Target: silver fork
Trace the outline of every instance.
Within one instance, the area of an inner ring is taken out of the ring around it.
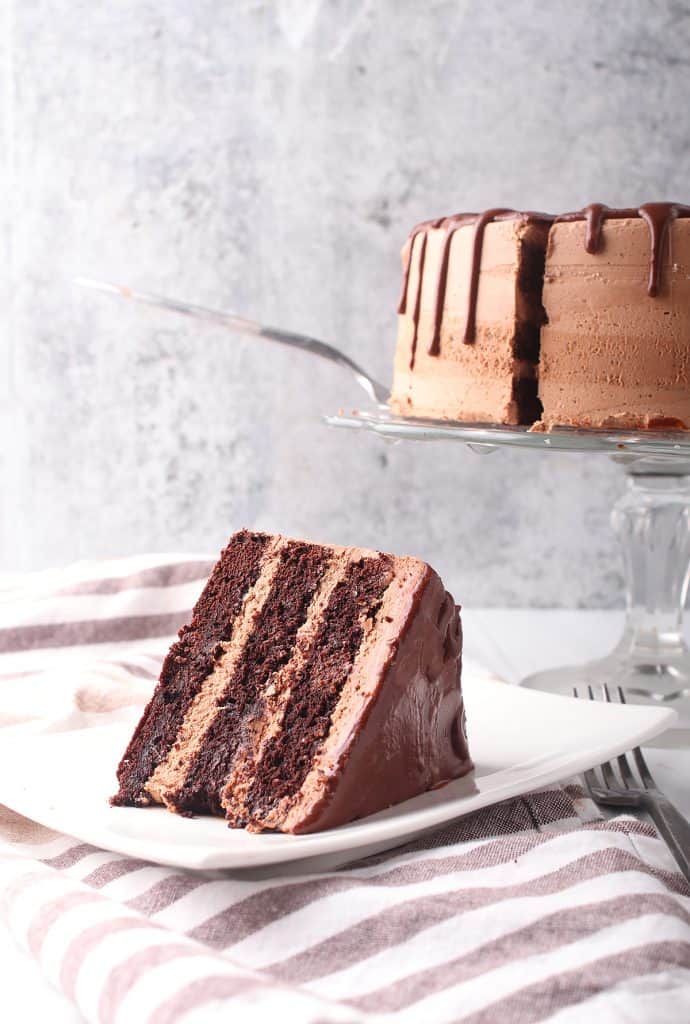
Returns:
[[[677,809],[657,787],[639,747],[635,747],[631,752],[640,777],[640,782],[636,779],[625,753],[617,757],[618,776],[612,762],[605,762],[599,766],[600,778],[594,769],[583,772],[586,789],[596,803],[606,806],[637,809],[647,812],[656,825],[685,877],[690,881],[690,824]],[[604,685],[603,690],[606,701],[613,702],[608,687]],[[618,696],[621,703],[626,704],[624,691],[618,686]],[[592,687],[587,686],[589,700],[596,700]],[[575,687],[573,691],[575,698],[580,695]]]

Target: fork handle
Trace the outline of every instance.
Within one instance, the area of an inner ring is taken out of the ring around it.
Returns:
[[[645,808],[653,820],[686,878],[690,881],[690,824],[671,802],[663,796],[647,795],[644,802]]]

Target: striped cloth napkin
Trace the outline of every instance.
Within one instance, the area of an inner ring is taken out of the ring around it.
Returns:
[[[46,979],[71,999],[85,1020],[105,1024],[150,1024],[237,1019],[301,1024],[439,1022],[519,1024],[536,1021],[690,1021],[690,891],[652,827],[628,817],[603,820],[576,784],[564,784],[472,815],[426,839],[339,869],[304,876],[184,872],[131,859],[59,835],[0,806],[0,920],[40,965]],[[186,617],[212,564],[209,559],[151,556],[0,579],[0,725],[39,730],[47,723],[86,729],[146,701],[169,641]]]

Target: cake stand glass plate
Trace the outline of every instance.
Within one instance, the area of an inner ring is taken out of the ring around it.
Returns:
[[[255,834],[229,829],[223,819],[210,817],[184,818],[159,808],[112,808],[107,801],[116,788],[115,769],[138,718],[137,710],[113,724],[75,730],[57,722],[40,728],[21,726],[4,730],[0,756],[0,803],[37,822],[86,842],[124,855],[186,869],[244,869],[267,874],[324,870],[401,844],[471,812],[570,777],[657,735],[672,724],[676,714],[667,708],[637,707],[565,699],[508,685],[469,671],[463,681],[475,771],[465,778],[376,815],[336,829],[310,835]]]
[[[683,456],[690,462],[690,433],[666,432],[658,430],[646,431],[561,428],[550,431],[533,431],[527,427],[452,422],[396,416],[383,407],[377,412],[356,411],[324,416],[326,423],[335,427],[373,432],[390,440],[440,441],[459,441],[483,451],[491,451],[505,446],[540,450],[607,453],[613,455],[667,456],[673,458]]]
[[[626,623],[618,645],[607,657],[586,664],[546,670],[521,681],[524,686],[562,695],[572,694],[573,687],[621,686],[628,702],[675,708],[679,715],[676,727],[664,738],[665,744],[683,746],[690,744],[690,653],[682,634],[682,618],[690,571],[690,432],[556,429],[549,432],[531,431],[527,428],[458,423],[399,417],[380,406],[378,411],[326,416],[326,422],[333,427],[372,432],[391,441],[460,441],[479,453],[489,453],[508,446],[543,452],[556,451],[610,456],[627,475],[627,489],[612,510],[612,523],[621,543],[626,583]]]

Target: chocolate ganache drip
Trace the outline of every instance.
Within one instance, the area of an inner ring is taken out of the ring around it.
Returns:
[[[601,204],[591,204],[580,211],[555,216],[554,221],[586,221],[586,233],[585,246],[588,253],[594,254],[601,250],[603,225],[605,220],[641,218],[646,222],[650,233],[650,262],[647,292],[650,297],[658,296],[661,279],[661,270],[665,243],[671,223],[674,219],[690,217],[690,206],[669,202],[645,203],[637,208],[626,208],[614,209]]]
[[[505,208],[493,208],[482,213],[461,213],[449,217],[423,222],[415,227],[410,234],[403,256],[403,281],[398,313],[406,314],[412,257],[416,239],[421,236],[419,270],[412,316],[414,328],[410,364],[411,369],[414,365],[417,346],[424,264],[429,229],[441,229],[445,232],[435,287],[434,315],[432,335],[428,350],[429,355],[438,356],[440,352],[440,342],[449,266],[451,244],[453,236],[458,229],[467,225],[474,225],[468,308],[463,340],[467,345],[475,341],[477,299],[485,228],[490,222],[499,220],[542,221],[550,223],[554,219],[552,215],[532,212],[523,212]]]
[[[591,204],[581,210],[558,215],[529,211],[519,211],[503,208],[494,208],[481,213],[463,213],[424,222],[412,229],[403,256],[403,286],[398,308],[398,314],[406,314],[412,257],[417,238],[422,237],[419,246],[419,270],[412,316],[414,328],[410,362],[411,370],[415,362],[421,306],[421,298],[428,234],[430,229],[443,229],[445,233],[435,287],[433,330],[428,350],[428,355],[439,356],[440,342],[452,240],[455,231],[468,224],[474,227],[467,313],[463,341],[467,345],[475,342],[477,303],[485,227],[493,221],[518,220],[524,223],[535,222],[545,223],[586,221],[585,248],[590,255],[601,251],[604,224],[605,220],[641,218],[647,223],[650,234],[650,265],[647,291],[650,297],[658,296],[661,280],[661,271],[664,249],[670,225],[677,218],[690,218],[690,206],[669,202],[645,203],[637,208],[610,208],[600,203]]]

